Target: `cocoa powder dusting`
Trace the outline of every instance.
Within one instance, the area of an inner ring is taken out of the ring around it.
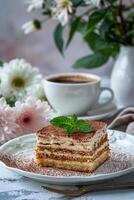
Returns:
[[[6,155],[0,156],[0,160],[4,162],[7,166],[16,168],[29,172],[34,172],[32,173],[40,174],[48,176],[86,176],[100,174],[106,174],[110,173],[115,172],[126,169],[130,167],[134,167],[134,157],[131,155],[127,154],[123,154],[112,152],[111,153],[111,157],[95,171],[91,174],[91,173],[78,172],[74,171],[60,169],[48,167],[40,167],[35,164],[34,159],[34,150],[29,151],[29,150],[22,151],[24,152],[14,154],[11,156]]]

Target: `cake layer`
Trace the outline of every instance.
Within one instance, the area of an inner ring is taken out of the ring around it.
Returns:
[[[92,132],[88,133],[85,134],[85,133],[76,132],[71,135],[69,138],[65,130],[61,128],[56,127],[52,125],[47,125],[49,126],[45,127],[37,132],[37,136],[40,137],[47,139],[49,143],[50,142],[51,144],[52,138],[54,141],[58,140],[58,141],[60,140],[62,145],[62,143],[64,143],[72,141],[72,140],[78,142],[78,143],[83,142],[91,141],[90,139],[92,138],[93,141],[93,136],[95,136],[94,140],[96,141],[97,139],[98,138],[104,137],[102,136],[106,134],[106,123],[97,121],[89,121],[88,119],[89,124],[93,127],[94,130]]]
[[[84,155],[81,151],[81,155],[78,151],[74,151],[74,152],[64,149],[64,150],[59,149],[55,150],[55,149],[47,147],[43,149],[45,150],[39,150],[37,147],[36,153],[36,157],[40,157],[38,158],[45,157],[50,157],[55,159],[56,157],[56,159],[71,160],[79,160],[83,161],[84,159],[84,161],[89,160],[93,160],[106,150],[109,150],[108,145],[108,141],[104,141],[106,142],[103,142],[101,146],[94,151],[92,151],[89,153],[87,152],[86,154],[84,151]]]
[[[65,149],[81,151],[91,151],[97,147],[98,147],[101,142],[107,139],[107,134],[106,130],[102,130],[104,131],[98,131],[93,137],[81,142],[76,140],[71,137],[65,136],[67,137],[60,137],[62,136],[56,137],[51,134],[50,133],[49,137],[45,136],[43,137],[39,135],[38,137],[37,144],[40,146],[44,146],[42,145],[49,146],[53,146],[53,148],[58,148],[59,145],[61,147],[59,148]]]
[[[36,149],[40,151],[43,151],[45,149],[53,149],[53,151],[58,151],[76,153],[77,150],[80,153],[78,154],[84,155],[85,153],[87,154],[91,154],[92,151],[94,151],[101,146],[104,142],[108,141],[107,135],[103,138],[101,138],[101,139],[98,143],[96,142],[93,147],[92,149],[89,145],[91,144],[85,143],[87,144],[83,143],[77,144],[78,143],[74,144],[68,144],[68,145],[66,144],[62,145],[58,143],[53,142],[52,144],[46,143],[45,139],[43,143],[38,140],[37,139],[37,144]]]
[[[59,160],[48,158],[43,158],[39,159],[35,158],[35,161],[38,165],[46,167],[53,167],[69,170],[79,171],[88,172],[92,172],[100,165],[109,158],[109,151],[104,151],[100,156],[93,161],[89,162],[74,161],[66,160]]]
[[[84,160],[84,162],[88,161],[86,162],[92,161],[96,159],[98,157],[105,151],[109,151],[109,148],[107,147],[103,148],[102,150],[95,152],[95,154],[91,156],[81,156],[77,154],[76,155],[74,154],[70,155],[72,154],[65,154],[53,153],[52,155],[50,151],[46,151],[43,153],[38,152],[36,155],[37,160],[38,159],[43,158],[50,158],[60,160],[72,160],[70,161],[74,160],[83,162]]]

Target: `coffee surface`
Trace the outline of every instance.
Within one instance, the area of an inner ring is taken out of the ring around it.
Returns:
[[[82,76],[60,76],[58,77],[48,79],[49,81],[57,83],[62,83],[71,84],[69,83],[73,84],[82,83],[94,82],[97,80],[90,77]]]

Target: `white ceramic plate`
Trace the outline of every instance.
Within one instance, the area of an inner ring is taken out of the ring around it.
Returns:
[[[98,120],[111,117],[117,113],[118,111],[118,109],[114,101],[112,102],[107,105],[101,106],[96,107],[98,108],[94,108],[86,113],[84,116],[79,117],[79,118],[88,119],[94,120]]]
[[[79,184],[86,184],[90,182],[99,181],[103,181],[107,179],[115,178],[128,173],[134,171],[134,136],[132,136],[122,132],[109,130],[108,133],[110,142],[111,154],[111,158],[102,165],[92,174],[56,169],[46,167],[44,168],[40,168],[35,165],[33,160],[34,154],[34,150],[36,139],[35,134],[31,134],[13,139],[0,147],[0,157],[1,163],[7,168],[19,174],[30,178],[35,180],[50,184],[74,185]]]

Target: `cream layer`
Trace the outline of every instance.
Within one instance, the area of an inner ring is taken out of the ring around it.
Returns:
[[[36,159],[35,157],[35,161],[38,165],[43,166],[57,167],[58,168],[66,169],[78,171],[92,172],[93,171],[106,160],[109,158],[109,153],[106,151],[104,151],[100,156],[93,161],[87,162],[74,161],[66,160],[55,160],[50,158],[46,158]]]
[[[97,131],[95,135],[86,141],[82,142],[81,142],[70,137],[52,137],[54,136],[50,134],[51,137],[46,137],[45,139],[45,136],[43,137],[38,136],[37,139],[37,145],[42,146],[50,146],[56,148],[60,146],[60,148],[64,149],[80,151],[91,151],[96,147],[97,147],[101,140],[107,136],[107,134],[106,130]],[[42,143],[44,145],[42,145],[38,143]]]
[[[87,155],[89,156],[83,155],[81,155],[76,152],[77,153],[70,153],[56,152],[57,151],[51,152],[50,150],[46,149],[43,150],[45,151],[38,151],[37,153],[41,154],[43,153],[44,155],[48,155],[48,157],[52,157],[50,156],[53,155],[57,157],[63,157],[63,155],[65,159],[65,156],[68,160],[70,158],[72,159],[74,157],[78,159],[84,158],[85,159],[94,159],[92,158],[97,157],[97,154],[101,151],[106,150],[104,149],[108,147],[108,141],[106,141],[106,142],[97,149],[96,149],[92,155]]]

